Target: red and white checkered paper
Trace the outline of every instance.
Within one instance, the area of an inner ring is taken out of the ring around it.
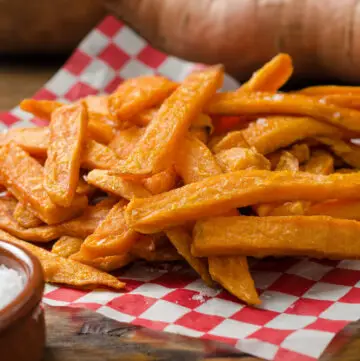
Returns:
[[[360,262],[346,260],[340,262],[290,258],[258,261],[251,267],[263,304],[257,308],[247,307],[223,290],[213,290],[206,287],[193,271],[185,265],[170,265],[150,266],[144,263],[138,263],[119,273],[119,277],[128,284],[124,293],[105,291],[83,291],[47,285],[44,300],[46,304],[89,308],[114,319],[169,332],[173,332],[196,337],[219,340],[231,344],[248,353],[271,360],[302,361],[314,360],[319,356],[333,337],[348,323],[360,318]],[[141,38],[121,22],[112,17],[108,17],[85,38],[66,63],[35,95],[35,99],[57,99],[61,101],[72,101],[91,94],[112,92],[123,79],[140,75],[157,73],[179,81],[197,65],[166,55],[152,48]],[[0,114],[0,128],[32,126],[41,126],[46,123],[16,108],[9,112]],[[238,84],[228,76],[225,82],[225,88],[232,89]]]

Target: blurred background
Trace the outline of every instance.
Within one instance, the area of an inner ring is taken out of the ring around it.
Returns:
[[[64,62],[83,37],[103,18],[106,12],[103,0],[37,0],[33,1],[21,0],[0,0],[0,111],[8,110],[17,104],[20,99],[30,96],[47,81]]]

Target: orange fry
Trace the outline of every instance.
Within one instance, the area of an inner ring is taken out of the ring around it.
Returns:
[[[177,174],[172,166],[162,172],[155,174],[150,177],[146,178],[142,180],[142,185],[153,195],[161,193],[166,192],[174,188],[175,188],[177,180]],[[140,194],[136,197],[142,197]]]
[[[360,93],[356,95],[350,94],[336,94],[328,95],[321,97],[317,98],[319,102],[328,104],[332,104],[341,107],[353,109],[358,110],[360,110]]]
[[[87,204],[87,197],[76,195],[73,202],[70,207],[65,208],[55,205],[51,200],[43,186],[44,175],[44,169],[36,160],[32,158],[24,151],[14,143],[12,142],[5,145],[0,148],[0,176],[3,180],[6,187],[20,202],[30,205],[36,216],[46,223],[51,224],[59,223],[72,218],[82,212]]]
[[[326,145],[330,147],[331,151],[342,159],[346,163],[355,168],[360,168],[360,147],[354,144],[348,143],[344,141],[337,139],[333,139],[325,137],[318,137],[315,139],[321,142],[321,143]]]
[[[119,166],[112,171],[117,174],[127,175],[133,177],[145,176],[161,172],[172,165],[177,149],[180,145],[192,121],[200,112],[205,103],[209,100],[221,83],[223,76],[223,69],[219,66],[214,66],[202,72],[191,73],[184,81],[174,92],[161,106],[156,116],[147,127],[144,134],[129,157]]]
[[[130,119],[138,113],[144,110],[160,104],[172,93],[177,86],[177,84],[163,77],[157,76],[143,76],[127,80],[122,83],[113,94],[109,96],[109,102],[108,104],[110,112],[119,123]]]
[[[146,128],[141,128],[134,126],[129,128],[119,131],[112,141],[108,145],[117,155],[121,159],[126,159],[131,153],[135,149],[136,145],[144,133]]]
[[[95,188],[91,185],[85,182],[85,181],[81,176],[78,181],[78,185],[76,189],[76,194],[81,195],[85,195],[89,196],[93,194],[95,192]]]
[[[320,215],[329,216],[335,218],[354,220],[360,220],[360,202],[357,200],[339,200],[335,199],[333,200],[329,200],[319,203],[315,203],[308,207],[305,213],[307,215]]]
[[[152,262],[165,261],[174,261],[183,259],[165,236],[163,236],[162,244],[157,245],[158,241],[153,239],[155,235],[147,236],[142,236],[135,242],[130,251],[133,256],[137,258]]]
[[[83,240],[79,238],[66,236],[62,236],[55,242],[52,248],[51,252],[56,254],[62,257],[67,258],[76,253],[80,250],[81,245],[83,242]]]
[[[322,174],[326,175],[330,174],[334,172],[334,160],[330,153],[327,152],[323,150],[317,150],[312,153],[311,157],[308,162],[304,165],[304,171],[307,172],[317,174]]]
[[[61,235],[61,231],[55,226],[51,226],[45,225],[37,227],[31,228],[25,228],[18,224],[13,217],[13,213],[15,209],[16,204],[15,200],[11,199],[0,199],[0,229],[10,233],[15,236],[28,241],[39,242],[39,243],[48,242],[57,238]]]
[[[152,120],[155,116],[159,109],[160,108],[148,108],[150,109],[146,109],[134,115],[130,120],[130,122],[140,127],[144,127],[148,125]]]
[[[70,259],[95,268],[102,271],[106,272],[110,272],[117,269],[124,267],[130,263],[134,260],[134,256],[130,254],[115,255],[102,257],[93,258],[89,258],[85,256],[80,252],[70,255]]]
[[[335,174],[327,176],[315,175],[309,173],[273,172],[262,170],[247,170],[213,176],[202,181],[196,182],[168,192],[143,199],[133,199],[126,208],[125,215],[127,223],[130,228],[143,233],[152,233],[204,217],[217,215],[233,208],[244,207],[260,203],[281,202],[299,200],[321,201],[334,198],[343,199],[352,199],[360,197],[360,174]]]
[[[252,93],[241,92],[241,93],[230,92],[226,93],[219,93],[214,96],[206,108],[206,111],[211,114],[236,115],[265,114],[301,115],[313,117],[341,128],[356,132],[360,132],[360,125],[359,120],[360,112],[350,109],[338,107],[333,105],[320,103],[315,99],[301,95],[295,94],[275,94],[262,92]]]
[[[261,118],[254,122],[249,124],[248,128],[240,131],[242,136],[251,147],[255,147],[258,152],[263,154],[267,154],[292,144],[305,138],[317,136],[329,136],[339,138],[343,137],[345,134],[338,129],[330,125],[322,123],[314,119],[306,117],[292,117],[272,116],[265,118]],[[237,132],[228,133],[228,143],[231,137],[235,137]],[[224,145],[222,146],[218,143],[217,148],[226,147],[225,138],[223,141]]]
[[[297,159],[300,165],[301,164],[309,160],[310,156],[310,149],[308,145],[309,144],[302,143],[298,144],[294,144],[291,148],[285,150],[290,153],[297,158]],[[267,159],[270,161],[271,165],[271,169],[276,169],[277,165],[279,162],[282,153],[283,152],[279,150],[275,151],[275,152],[267,154]]]
[[[124,216],[124,208],[126,203],[123,199],[113,207],[106,217],[91,235],[86,238],[81,248],[81,253],[88,255],[90,259],[117,254],[123,254],[129,251],[134,243],[138,238],[138,234],[127,226]]]
[[[358,241],[360,234],[360,223],[350,220],[342,220],[324,216],[291,216],[287,217],[219,217],[197,222],[194,231],[194,242],[192,246],[192,251],[194,255],[198,256],[250,255],[257,257],[293,255],[298,256],[309,256],[334,259],[343,259],[360,258],[360,245]]]
[[[50,141],[44,169],[44,187],[52,201],[60,206],[65,207],[70,206],[76,193],[76,188],[78,183],[81,158],[81,151],[85,142],[86,131],[87,127],[87,116],[86,109],[82,103],[76,105],[64,106],[53,112],[50,127]]]
[[[327,85],[323,85],[321,86],[315,86],[309,87],[302,89],[299,91],[297,93],[309,96],[319,96],[334,95],[339,94],[344,95],[349,94],[360,95],[360,88],[356,86],[347,86]]]
[[[114,130],[110,123],[111,116],[109,113],[105,114],[105,102],[106,100],[104,96],[89,96],[83,100],[87,106],[88,112],[88,132],[91,138],[102,143],[106,144],[111,141],[114,135]],[[25,111],[32,113],[33,115],[42,119],[50,121],[52,113],[59,108],[67,104],[51,100],[24,99],[20,104],[20,108]]]
[[[59,256],[29,243],[16,238],[0,230],[1,239],[6,241],[23,247],[28,250],[39,259],[43,269],[46,282],[62,284],[78,287],[89,287],[94,288],[109,287],[115,289],[121,289],[125,287],[125,283],[120,281],[112,275],[102,272],[83,264]]]
[[[232,172],[245,169],[260,169],[271,170],[271,165],[269,160],[255,150],[256,149],[243,148],[231,148],[222,151],[216,154],[215,157],[218,163],[224,172]]]
[[[117,166],[120,160],[119,159],[113,150],[108,147],[93,140],[88,140],[86,143],[84,148],[82,152],[81,161],[81,167],[88,169],[111,169]]]
[[[278,171],[290,171],[295,172],[299,171],[299,162],[297,158],[292,154],[291,153],[286,151],[282,151],[281,154],[279,161],[276,167],[277,172]]]
[[[115,134],[114,128],[110,125],[100,120],[94,119],[89,118],[87,129],[87,133],[90,138],[103,144],[107,144],[114,138]]]
[[[46,157],[49,140],[49,128],[45,127],[35,127],[33,128],[17,128],[11,129],[6,133],[0,135],[0,145],[4,145],[9,143],[12,141],[19,145],[23,149],[32,155],[37,156]]]
[[[175,167],[176,171],[184,181],[186,184],[199,181],[211,175],[222,173],[221,169],[216,160],[207,146],[191,134],[188,134],[183,141],[176,158]]]
[[[96,187],[101,189],[106,192],[113,194],[126,199],[130,200],[135,197],[148,197],[152,194],[146,190],[141,184],[128,180],[126,180],[118,176],[110,175],[108,171],[95,169],[88,173],[87,178],[88,183],[92,184]]]
[[[28,112],[39,118],[47,120],[50,120],[51,115],[53,111],[54,111],[58,108],[64,105],[63,103],[57,101],[51,100],[45,100],[27,99],[23,99],[20,104],[20,108],[24,111]]]
[[[43,222],[33,213],[29,207],[20,202],[18,202],[14,210],[13,216],[17,223],[21,226],[25,228],[30,228],[37,227],[43,224]]]
[[[85,210],[82,215],[78,217],[62,223],[56,226],[61,230],[61,234],[64,235],[75,237],[83,239],[92,234],[95,230],[105,218],[117,201],[114,199],[108,198],[101,201],[93,206],[88,206]]]
[[[286,54],[281,53],[274,57],[260,69],[253,74],[249,81],[244,84],[239,88],[238,92],[248,92],[261,91],[274,92],[281,88],[288,80],[292,74],[293,70],[292,60],[290,56]]]
[[[171,242],[176,248],[180,255],[184,257],[185,259],[191,266],[201,277],[207,285],[212,286],[213,284],[212,280],[209,273],[206,261],[202,259],[196,258],[191,254],[191,250],[192,238],[185,229],[180,227],[177,227],[166,231],[166,234],[169,238]]]
[[[218,282],[231,293],[240,299],[251,305],[257,305],[261,303],[255,288],[254,282],[250,274],[246,257],[233,256],[219,257],[213,256],[208,258],[209,266],[209,271],[212,279]]]

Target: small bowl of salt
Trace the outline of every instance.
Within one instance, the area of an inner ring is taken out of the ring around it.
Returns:
[[[0,357],[1,361],[39,361],[42,359],[45,342],[45,330],[44,315],[41,306],[41,301],[44,285],[44,280],[41,266],[38,260],[26,250],[14,244],[0,240]]]

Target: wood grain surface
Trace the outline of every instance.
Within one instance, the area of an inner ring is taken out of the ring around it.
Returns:
[[[23,99],[27,97],[31,97],[46,81],[50,79],[60,66],[65,62],[67,55],[55,56],[47,56],[43,55],[31,56],[0,56],[0,112],[9,110],[16,105]]]

